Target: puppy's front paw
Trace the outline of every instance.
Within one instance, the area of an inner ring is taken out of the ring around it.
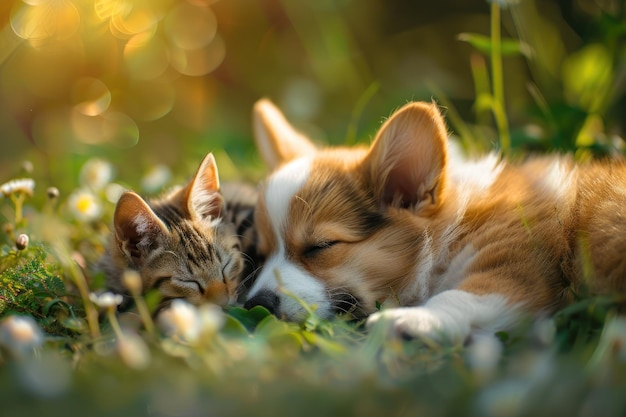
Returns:
[[[456,321],[448,314],[444,311],[432,309],[427,307],[405,307],[391,309],[376,313],[370,316],[367,321],[368,328],[381,327],[393,336],[408,339],[420,338],[440,342],[448,341],[453,342],[462,342],[469,333],[469,325],[465,323]]]

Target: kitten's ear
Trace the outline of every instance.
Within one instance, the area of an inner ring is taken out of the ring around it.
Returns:
[[[223,199],[220,193],[220,188],[218,171],[215,159],[211,152],[204,157],[194,176],[186,187],[182,191],[182,204],[190,218],[205,218],[209,217],[216,218],[220,216],[224,204]]]
[[[301,156],[310,155],[316,153],[316,147],[310,140],[295,130],[285,118],[281,111],[270,101],[266,99],[261,99],[255,103],[253,110],[253,126],[255,139],[257,147],[267,167],[273,170],[283,164]]]
[[[407,104],[397,111],[383,124],[374,141],[364,162],[365,174],[373,186],[382,207],[413,208],[419,215],[427,215],[438,209],[441,203],[445,182],[445,169],[447,161],[447,130],[443,119],[436,104],[432,103],[417,102]]]
[[[142,253],[152,245],[160,234],[168,233],[167,228],[142,198],[134,192],[126,191],[120,198],[117,203],[114,215],[114,221],[115,237],[119,247],[126,255],[131,260],[137,265],[141,264]]]

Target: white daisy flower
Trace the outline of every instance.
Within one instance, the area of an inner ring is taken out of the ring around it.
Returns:
[[[166,335],[175,339],[190,343],[195,343],[202,339],[213,336],[222,326],[225,320],[223,312],[220,307],[210,304],[206,304],[196,307],[180,299],[173,301],[170,307],[159,315],[158,320],[159,325]]]
[[[28,316],[18,316],[14,315],[6,318],[0,322],[0,345],[5,347],[16,356],[22,356],[32,352],[33,350],[42,346],[44,341],[44,334],[32,317]]]
[[[91,221],[99,219],[102,214],[102,207],[99,198],[92,192],[86,189],[81,189],[73,192],[68,199],[69,208],[76,219],[85,222]]]
[[[89,297],[92,302],[98,306],[102,308],[106,308],[115,307],[121,304],[123,300],[123,296],[119,294],[115,294],[111,292],[104,292],[99,294],[95,293],[91,293]]]
[[[111,164],[104,160],[95,158],[87,161],[83,166],[80,173],[80,178],[81,184],[97,191],[102,189],[113,179],[113,168]]]
[[[198,340],[200,332],[200,318],[196,308],[182,299],[177,299],[172,302],[170,307],[158,315],[158,321],[159,325],[166,335],[170,337],[178,338],[184,341],[193,343]]]
[[[209,334],[209,335],[217,333],[221,328],[225,321],[225,317],[222,309],[218,306],[214,304],[207,304],[209,303],[201,305],[198,309],[199,321],[200,328],[202,334]]]
[[[172,175],[170,170],[167,166],[163,165],[156,165],[149,170],[143,178],[141,184],[143,190],[149,193],[153,193],[158,191],[163,188],[170,179]]]
[[[124,332],[123,337],[119,338],[117,342],[117,349],[118,353],[126,365],[133,369],[139,369],[137,370],[145,369],[150,363],[151,359],[151,355],[147,345],[141,337],[134,333]]]
[[[503,348],[502,343],[493,335],[475,335],[472,342],[466,350],[466,356],[469,366],[475,371],[481,374],[488,375],[495,371],[501,359]]]
[[[32,196],[34,192],[35,183],[33,179],[27,178],[23,178],[21,179],[16,179],[12,180],[0,185],[0,191],[4,197],[8,197],[13,194],[24,194],[30,196]]]
[[[126,188],[119,184],[115,183],[109,183],[104,189],[104,194],[107,200],[112,203],[115,204],[126,190]]]

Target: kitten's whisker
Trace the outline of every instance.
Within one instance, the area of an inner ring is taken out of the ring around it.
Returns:
[[[239,289],[243,287],[249,280],[251,280],[262,267],[263,266],[258,266],[260,267],[255,268],[252,272],[242,279],[237,288]]]

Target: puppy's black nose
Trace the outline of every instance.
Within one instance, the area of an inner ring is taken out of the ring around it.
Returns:
[[[267,309],[270,313],[275,314],[278,308],[279,302],[279,297],[274,293],[268,290],[261,290],[245,302],[244,307],[246,309],[250,309],[256,306],[261,306]]]

